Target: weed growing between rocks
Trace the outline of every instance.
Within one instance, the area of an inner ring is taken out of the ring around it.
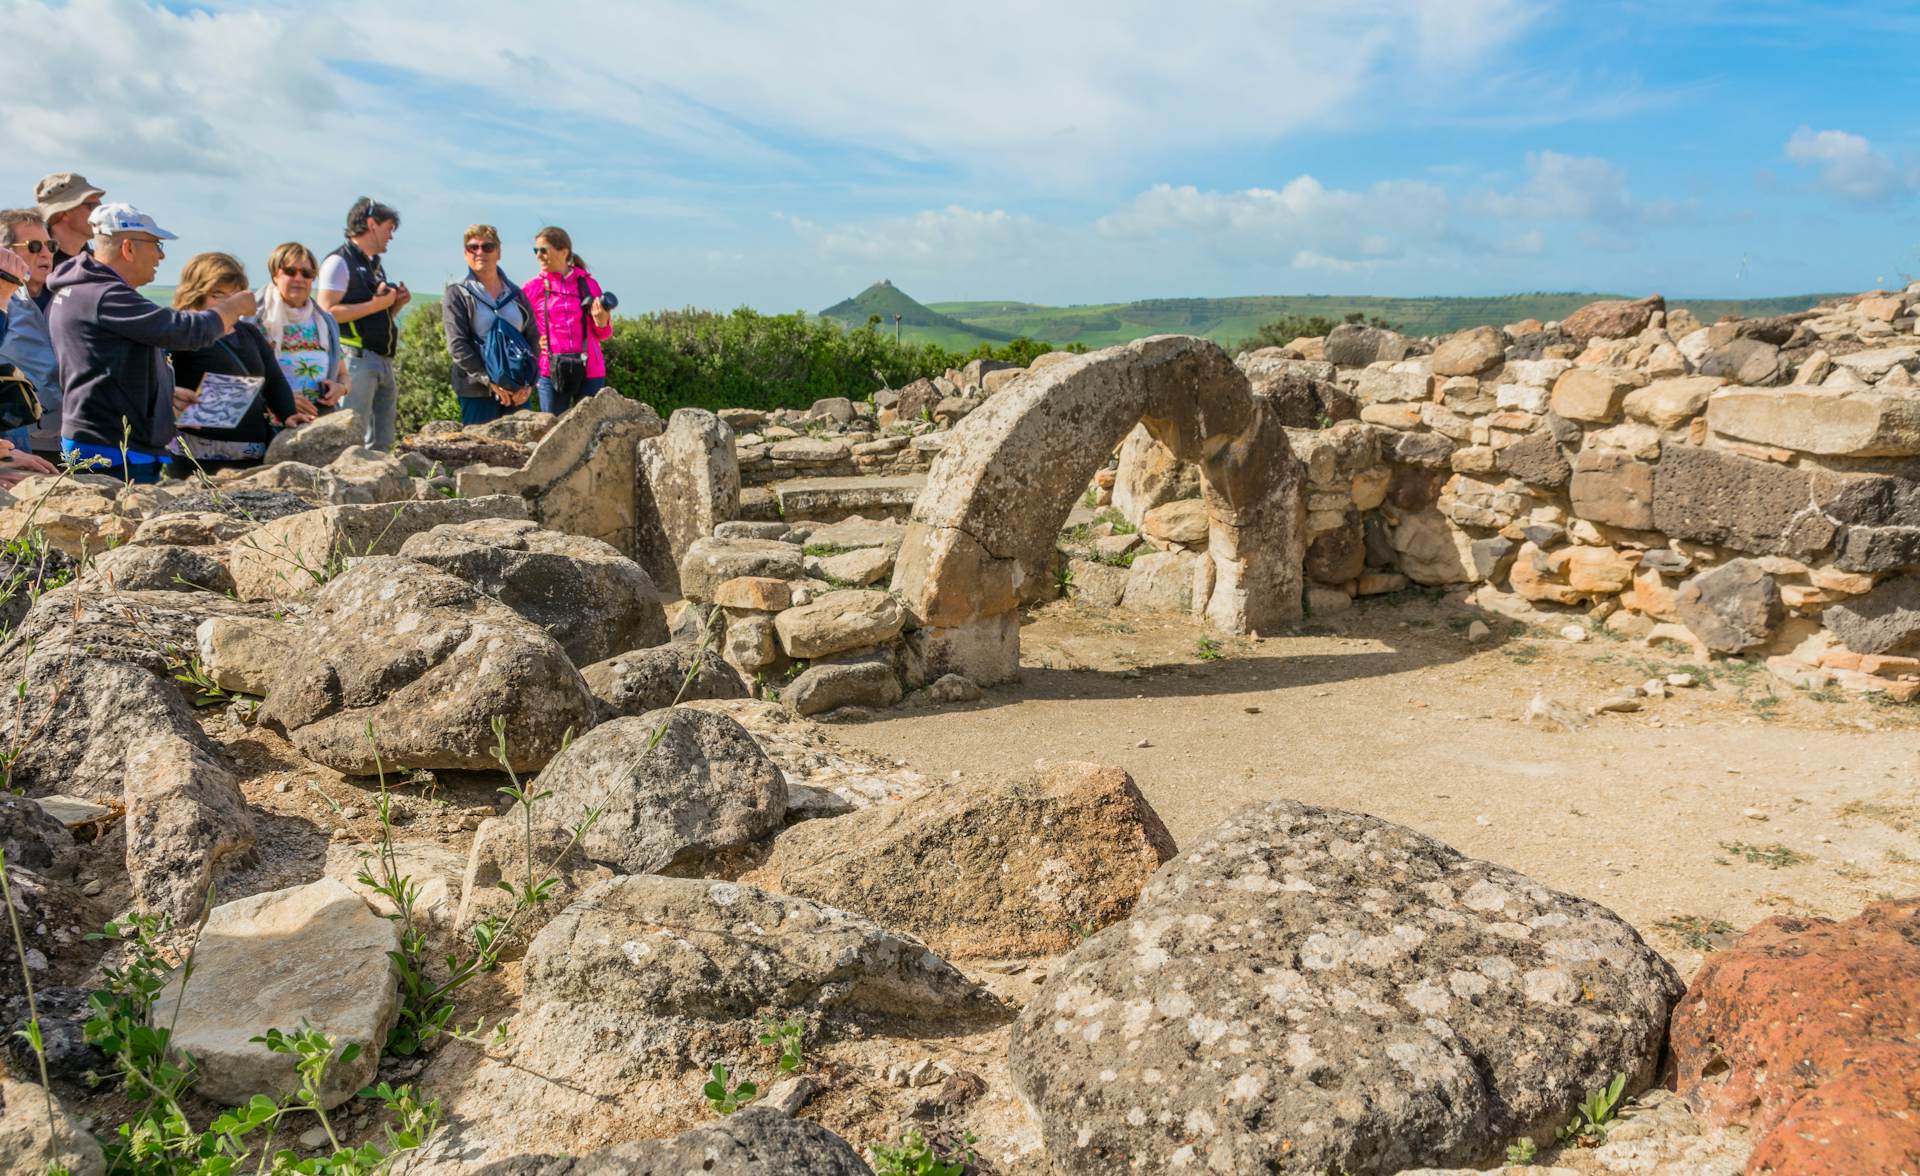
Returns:
[[[776,1047],[780,1054],[776,1069],[785,1076],[796,1073],[805,1066],[804,1041],[806,1026],[805,1021],[797,1017],[782,1019],[766,1013],[761,1019],[767,1028],[756,1038],[759,1044]]]
[[[722,1116],[732,1115],[758,1097],[758,1086],[749,1081],[733,1082],[728,1067],[722,1063],[715,1063],[710,1070],[711,1078],[702,1086],[702,1093],[711,1108]]]
[[[525,882],[503,880],[498,884],[513,902],[507,916],[487,915],[473,929],[474,951],[448,953],[443,960],[444,978],[431,978],[426,926],[417,909],[422,886],[399,869],[392,824],[392,800],[377,739],[370,722],[364,731],[374,759],[379,791],[375,804],[380,833],[376,868],[364,861],[355,878],[392,907],[386,917],[401,925],[401,947],[389,954],[399,972],[402,1003],[400,1016],[386,1043],[386,1052],[406,1058],[419,1052],[444,1033],[471,1040],[483,1027],[448,1029],[456,1007],[455,994],[474,977],[494,970],[515,926],[527,912],[550,899],[558,881],[558,868],[602,815],[600,810],[588,808],[580,821],[569,827],[569,842],[536,874],[534,859],[534,808],[552,793],[524,786],[511,766],[505,720],[497,715],[491,723],[496,742],[493,754],[510,780],[499,789],[521,813],[525,853]],[[563,752],[572,739],[570,730],[562,738]]]
[[[1530,1166],[1538,1155],[1538,1145],[1530,1138],[1523,1137],[1508,1146],[1505,1153],[1504,1167]]]
[[[970,1145],[960,1157],[952,1158],[942,1154],[917,1130],[906,1135],[899,1145],[876,1144],[870,1150],[870,1157],[875,1176],[962,1176],[975,1158]],[[971,1145],[975,1137],[967,1135],[964,1142]]]
[[[1609,1128],[1616,1118],[1626,1080],[1626,1073],[1616,1073],[1608,1084],[1590,1095],[1578,1105],[1573,1119],[1559,1131],[1559,1138],[1563,1145],[1583,1147],[1598,1147],[1605,1139]]]
[[[10,927],[21,970],[28,1011],[27,1027],[22,1033],[37,1061],[49,1122],[50,1138],[57,1139],[62,1127],[62,1120],[55,1110],[47,1065],[45,1048],[25,942],[7,878],[5,848],[0,846],[0,900],[5,903]]]
[[[1683,946],[1689,949],[1705,953],[1716,951],[1721,945],[1721,939],[1735,931],[1732,925],[1721,919],[1713,919],[1691,914],[1681,914],[1658,921],[1653,926],[1669,933]]]
[[[1225,653],[1219,640],[1212,637],[1202,637],[1196,643],[1196,656],[1205,661],[1220,660],[1225,657]]]

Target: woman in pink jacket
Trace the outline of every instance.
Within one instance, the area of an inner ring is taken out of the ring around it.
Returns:
[[[536,326],[539,370],[538,389],[543,410],[558,414],[605,387],[605,363],[601,342],[612,335],[610,310],[602,302],[603,289],[573,249],[570,236],[560,227],[548,226],[537,233],[533,249],[541,270],[522,287],[532,306]]]

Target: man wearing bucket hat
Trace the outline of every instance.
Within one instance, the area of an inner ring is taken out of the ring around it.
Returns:
[[[90,217],[106,194],[77,173],[55,173],[42,178],[36,187],[36,205],[54,241],[54,264],[56,268],[71,258],[86,251],[91,234]]]
[[[199,312],[181,312],[151,302],[137,291],[153,281],[167,241],[177,237],[129,204],[113,203],[100,206],[91,216],[91,250],[56,270],[49,283],[54,292],[48,318],[63,381],[62,452],[68,456],[92,460],[92,470],[131,482],[157,482],[169,443],[175,438],[175,385],[167,351],[207,348],[256,309],[253,293],[244,289]]]

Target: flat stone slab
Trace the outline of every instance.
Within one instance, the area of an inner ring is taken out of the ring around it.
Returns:
[[[773,484],[772,490],[781,507],[780,516],[788,521],[837,522],[854,515],[905,520],[926,484],[925,473],[869,477],[852,476],[793,479]]]
[[[111,816],[113,810],[107,806],[69,796],[51,795],[31,799],[45,812],[70,830],[87,826],[102,821]]]
[[[196,952],[193,973],[183,992],[179,972],[155,1002],[156,1018],[176,1017],[173,1044],[199,1064],[195,1092],[223,1105],[235,1105],[260,1092],[282,1099],[300,1088],[292,1054],[273,1053],[251,1039],[275,1028],[291,1034],[304,1023],[332,1037],[337,1049],[358,1043],[359,1056],[329,1068],[321,1094],[327,1109],[343,1104],[374,1078],[386,1036],[399,1016],[398,972],[386,953],[399,950],[398,925],[374,913],[357,893],[333,878],[324,878],[311,884],[256,895],[215,908],[208,918]]]

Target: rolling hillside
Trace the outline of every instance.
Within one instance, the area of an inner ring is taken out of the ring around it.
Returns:
[[[1441,297],[1405,298],[1322,296],[1267,296],[1209,299],[1158,299],[1119,304],[1052,307],[1016,302],[952,302],[931,304],[928,310],[980,332],[991,331],[1046,340],[1058,344],[1078,342],[1090,347],[1108,346],[1156,333],[1191,333],[1231,344],[1251,337],[1263,323],[1283,315],[1322,316],[1337,321],[1352,313],[1381,318],[1414,335],[1438,335],[1481,324],[1503,324],[1528,318],[1554,320],[1595,299],[1620,295],[1569,292],[1520,294],[1495,297]],[[1744,301],[1670,298],[1669,305],[1687,307],[1706,323],[1728,313],[1761,316],[1807,309],[1828,295],[1810,294]]]
[[[952,350],[965,351],[983,342],[1000,343],[1013,339],[1016,335],[985,324],[969,324],[936,312],[912,298],[883,278],[858,294],[820,312],[821,317],[834,319],[851,328],[863,327],[875,315],[879,316],[881,330],[893,330],[896,314],[900,315],[901,337],[914,342],[931,342]]]

